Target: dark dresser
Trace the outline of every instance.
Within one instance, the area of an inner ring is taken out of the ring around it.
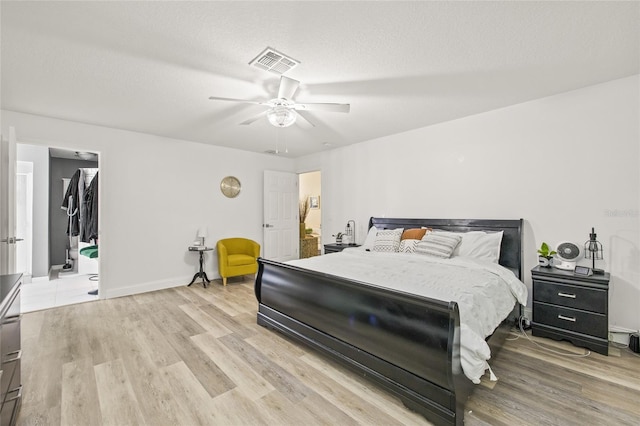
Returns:
[[[20,407],[22,395],[21,372],[21,342],[20,323],[21,319],[20,306],[20,295],[22,283],[22,274],[0,275],[0,352],[2,365],[0,371],[0,385],[1,389],[0,398],[2,402],[0,409],[0,426],[15,425]]]
[[[354,245],[348,244],[341,244],[333,243],[331,244],[325,244],[324,247],[324,254],[334,253],[336,252],[340,252],[346,248],[354,247],[358,247],[361,245],[353,244]]]
[[[585,276],[576,275],[571,271],[536,266],[531,272],[533,281],[533,310],[532,335],[561,340],[567,340],[577,346],[583,347],[608,356],[608,291],[610,274]]]

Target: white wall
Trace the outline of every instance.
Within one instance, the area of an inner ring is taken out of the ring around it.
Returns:
[[[33,215],[32,219],[33,227],[32,234],[33,238],[32,245],[32,277],[42,277],[48,275],[49,265],[49,219],[48,215],[49,211],[49,155],[48,148],[43,146],[38,146],[18,144],[16,151],[17,160],[29,162],[33,162]]]
[[[347,219],[356,218],[359,242],[363,241],[369,216],[451,218],[525,218],[524,245],[525,270],[530,270],[537,262],[536,250],[543,241],[553,245],[565,240],[583,245],[594,226],[605,251],[605,261],[599,265],[611,272],[610,301],[610,323],[635,329],[640,329],[639,174],[639,88],[638,75],[562,94],[309,156],[298,159],[297,170],[322,170],[323,208],[323,228],[327,235],[342,230]],[[531,290],[531,279],[527,272],[525,282]]]
[[[112,297],[187,284],[197,269],[198,255],[186,249],[195,239],[198,226],[207,226],[209,235],[205,243],[212,246],[220,237],[245,236],[262,243],[262,199],[264,170],[293,171],[294,160],[263,154],[258,154],[138,133],[12,112],[3,110],[1,119],[3,134],[11,125],[16,127],[18,142],[29,144],[95,152],[100,154],[99,196],[100,210],[99,222],[100,236],[100,297]],[[224,198],[219,189],[220,180],[227,175],[235,175],[242,183],[242,193],[235,199]],[[216,255],[207,253],[206,271],[210,278],[218,276]]]

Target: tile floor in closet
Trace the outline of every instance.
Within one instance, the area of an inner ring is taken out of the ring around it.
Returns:
[[[93,275],[85,274],[75,274],[52,279],[45,277],[33,278],[31,283],[23,283],[21,295],[21,307],[22,313],[30,312],[78,303],[98,300],[98,295],[89,295],[87,292],[98,289],[98,282],[88,279]]]

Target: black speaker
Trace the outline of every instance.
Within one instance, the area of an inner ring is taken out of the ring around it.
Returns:
[[[640,336],[638,333],[630,334],[629,347],[632,351],[636,353],[640,353]]]

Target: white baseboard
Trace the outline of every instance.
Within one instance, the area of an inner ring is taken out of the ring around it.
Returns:
[[[611,325],[610,323],[609,327],[609,331],[615,333],[626,333],[628,334],[637,332],[639,330],[636,330],[616,325]]]
[[[113,298],[133,295],[153,291],[176,287],[185,286],[191,281],[192,276],[186,277],[177,277],[154,281],[138,284],[126,287],[111,289],[101,289],[100,292],[103,293],[104,298],[108,299]]]

